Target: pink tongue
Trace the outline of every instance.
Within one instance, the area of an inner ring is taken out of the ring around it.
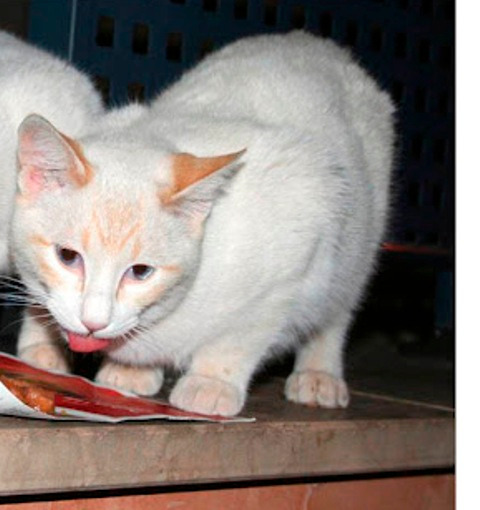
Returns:
[[[110,343],[108,339],[103,339],[95,338],[92,336],[85,336],[73,333],[74,332],[67,332],[68,342],[71,350],[77,352],[87,353],[105,349]]]

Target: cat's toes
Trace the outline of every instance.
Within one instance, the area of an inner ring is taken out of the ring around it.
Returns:
[[[137,367],[122,365],[106,359],[102,365],[95,378],[98,383],[146,396],[152,396],[159,392],[163,383],[163,370],[159,368],[143,367]]]
[[[232,416],[238,414],[244,404],[245,396],[241,391],[231,384],[223,381],[219,379],[197,375],[185,375],[178,381],[171,394],[169,399],[171,404],[182,409],[193,412],[210,415]]]
[[[69,372],[69,367],[63,349],[55,344],[39,343],[22,349],[18,352],[18,356],[24,361],[42,369],[64,372]]]
[[[303,371],[292,373],[287,380],[285,388],[285,394],[287,399],[297,403],[314,406],[318,405],[327,408],[347,407],[349,400],[349,395],[348,388],[344,380],[335,377],[323,371]]]

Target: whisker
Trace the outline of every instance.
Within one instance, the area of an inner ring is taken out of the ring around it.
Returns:
[[[0,275],[0,283],[6,282],[10,282],[21,283],[22,281],[20,278],[9,275]]]
[[[33,296],[31,296],[24,294],[10,293],[4,292],[0,292],[0,298],[2,298],[6,300],[14,300],[21,301],[19,300],[26,301],[33,301],[35,302],[39,300],[35,300]]]
[[[8,288],[13,288],[19,290],[23,292],[31,292],[31,289],[28,289],[21,279],[14,277],[2,275],[1,277],[0,275],[0,285],[5,287]]]
[[[142,342],[142,350],[150,351],[155,358],[162,357],[169,360],[174,365],[176,360],[172,357],[172,353],[162,352],[162,349],[157,340],[157,338],[151,329],[147,326],[139,324],[123,335],[127,339],[134,340]],[[125,348],[130,349],[132,357],[136,357],[136,353],[134,347],[127,342]]]
[[[11,290],[16,291],[25,292],[26,288],[25,287],[21,282],[9,281],[4,281],[0,280],[0,286],[7,290]]]
[[[28,307],[38,309],[42,309],[46,307],[40,303],[34,301],[26,300],[14,299],[16,300],[0,302],[0,306],[2,306],[6,308],[11,307]]]
[[[38,313],[34,316],[38,319],[42,321],[42,325],[49,328],[58,324],[51,314],[47,310],[45,313],[41,314]],[[14,327],[23,322],[24,317],[22,317],[9,322],[0,330],[0,335],[2,334],[10,328]]]
[[[23,322],[23,318],[20,318],[6,324],[0,331],[0,335],[4,335],[7,331],[8,333],[9,328],[12,328]]]

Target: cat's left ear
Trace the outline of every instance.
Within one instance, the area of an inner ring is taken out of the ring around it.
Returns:
[[[182,153],[171,156],[171,172],[170,183],[167,187],[160,190],[160,198],[163,205],[188,218],[195,231],[200,227],[208,215],[215,199],[235,172],[242,164],[240,158],[247,150],[243,150],[235,153],[211,157],[199,157],[186,153]]]
[[[18,143],[17,154],[19,167],[18,184],[20,194],[26,198],[33,199],[43,192],[50,191],[56,191],[63,188],[78,188],[83,186],[91,180],[93,172],[89,164],[85,159],[78,143],[60,132],[44,118],[36,114],[32,114],[25,118],[18,129]]]

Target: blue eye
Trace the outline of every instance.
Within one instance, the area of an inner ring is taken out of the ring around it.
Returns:
[[[65,266],[71,268],[77,268],[83,265],[83,259],[81,255],[77,252],[69,248],[64,247],[60,246],[56,246],[56,254],[60,262]]]
[[[126,271],[125,276],[130,279],[139,281],[143,281],[149,278],[154,272],[155,268],[151,266],[143,264],[138,264],[132,266]]]

